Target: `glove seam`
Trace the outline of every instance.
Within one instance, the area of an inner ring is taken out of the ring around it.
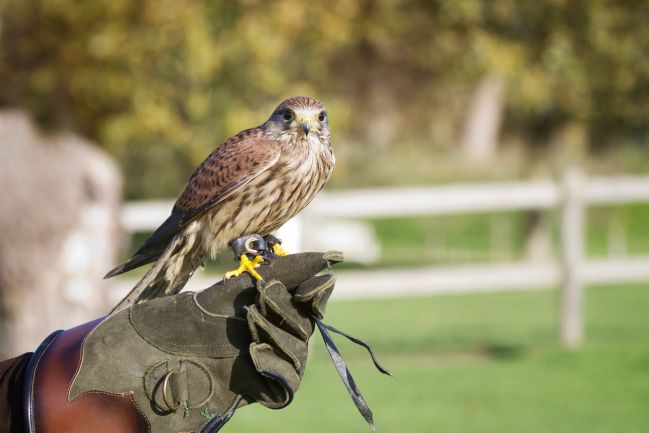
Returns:
[[[198,295],[203,292],[195,292],[193,295],[193,299],[195,304],[200,311],[207,315],[211,317],[230,319],[246,322],[246,319],[241,317],[229,315],[220,314],[211,312],[206,309],[202,306],[198,300]]]
[[[336,284],[336,277],[332,276],[329,278],[322,284],[316,288],[306,293],[297,293],[293,295],[294,299],[299,302],[303,303],[312,299],[316,298],[320,299],[323,292]]]
[[[308,341],[309,337],[308,333],[301,327],[297,320],[290,316],[285,314],[279,304],[270,296],[268,296],[266,288],[275,283],[278,283],[286,292],[290,296],[287,290],[283,284],[277,280],[273,280],[264,288],[264,290],[259,292],[259,303],[262,310],[261,313],[268,320],[276,326],[304,341]],[[269,318],[267,312],[263,311],[267,309],[266,306],[273,313],[279,317],[281,321],[287,323],[289,326],[282,326],[282,323],[276,324]],[[295,307],[290,298],[289,301],[294,309]]]
[[[166,340],[165,339],[165,344],[180,349],[184,348],[189,349],[198,347],[203,348],[211,348],[218,349],[232,347],[230,344],[218,344],[214,345],[206,344],[197,344],[193,345],[189,344],[179,344]],[[150,341],[146,336],[142,334],[134,322],[131,309],[129,312],[129,320],[136,333],[148,344],[163,352],[178,356],[179,353],[171,352]],[[237,355],[243,352],[243,350],[236,349],[236,351],[218,351],[217,356]],[[161,338],[164,337],[159,334],[151,333],[153,337]],[[195,356],[195,353],[180,353],[183,355],[190,356]]]
[[[282,355],[287,358],[286,361],[291,362],[298,372],[303,370],[302,364],[295,353],[292,352],[280,339],[276,338],[272,332],[272,330],[267,328],[267,324],[274,326],[272,323],[259,312],[255,305],[245,307],[249,315],[252,313],[252,317],[248,321],[253,339],[256,344],[267,344],[275,353],[274,346],[280,351],[279,355]],[[270,339],[273,344],[262,342],[256,327],[261,328]],[[283,331],[290,335],[292,335],[287,331]],[[300,338],[293,335],[294,338]],[[258,318],[264,319],[260,321]]]
[[[295,392],[291,386],[287,378],[282,374],[275,370],[264,368],[256,357],[251,356],[252,363],[256,371],[263,377],[272,381],[276,384],[279,384],[285,392],[280,398],[287,397],[279,402],[273,400],[271,405],[266,402],[259,401],[266,406],[275,409],[279,409],[285,407],[292,402],[293,398]],[[267,343],[251,343],[257,345],[259,351],[267,348],[277,356],[273,347],[273,346]],[[269,386],[269,391],[277,396],[277,393],[273,392],[273,387]],[[297,370],[298,379],[302,377]],[[284,362],[291,363],[290,361],[284,359]],[[251,354],[254,350],[250,350]]]
[[[81,370],[84,358],[86,347],[86,342],[89,338],[101,325],[109,320],[111,316],[107,316],[91,329],[83,338],[79,352],[78,363],[74,374],[71,381],[68,385],[66,396],[68,402],[72,402],[77,399],[81,395],[77,395],[74,399],[71,399],[71,391],[74,384]]]

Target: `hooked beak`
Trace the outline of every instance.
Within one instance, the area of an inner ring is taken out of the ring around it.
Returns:
[[[304,120],[301,120],[300,123],[300,129],[301,127],[305,134],[307,137],[311,129],[311,126],[308,121]]]

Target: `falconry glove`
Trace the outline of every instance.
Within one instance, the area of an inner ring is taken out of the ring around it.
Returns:
[[[270,408],[283,408],[291,402],[303,376],[308,349],[307,344],[316,324],[323,316],[327,301],[333,289],[334,277],[330,274],[316,275],[331,264],[342,260],[340,253],[304,253],[277,258],[258,269],[265,282],[257,282],[247,274],[222,281],[203,291],[189,292],[141,303],[108,317],[65,331],[59,331],[48,337],[33,357],[27,375],[27,421],[30,432],[38,433],[171,432],[193,432],[210,433],[218,431],[239,407],[256,401]]]

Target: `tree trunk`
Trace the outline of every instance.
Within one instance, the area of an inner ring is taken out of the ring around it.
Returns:
[[[41,136],[26,115],[15,111],[0,112],[0,145],[3,155],[0,159],[0,356],[6,357],[32,350],[52,331],[77,325],[107,313],[106,283],[101,278],[114,262],[119,234],[118,219],[121,185],[120,174],[114,162],[96,147],[73,135]]]
[[[503,101],[503,79],[500,75],[490,74],[482,78],[475,92],[466,124],[462,144],[462,150],[465,157],[469,162],[484,163],[491,160],[496,150],[502,121]]]

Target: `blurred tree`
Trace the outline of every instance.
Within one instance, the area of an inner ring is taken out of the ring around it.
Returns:
[[[115,162],[102,151],[84,140],[71,134],[41,135],[25,113],[2,110],[0,114],[0,134],[3,156],[0,163],[0,359],[32,350],[52,331],[78,325],[106,313],[108,301],[105,289],[108,283],[100,277],[113,264],[119,245],[118,234],[121,179]]]
[[[290,95],[304,93],[320,98],[329,106],[338,159],[334,183],[382,183],[423,181],[444,168],[434,164],[442,155],[455,153],[474,93],[486,76],[502,76],[504,89],[501,139],[529,143],[536,149],[555,141],[556,131],[575,123],[585,130],[592,150],[611,148],[625,140],[646,148],[649,86],[649,9],[646,1],[584,1],[548,0],[537,2],[470,0],[368,0],[319,2],[246,0],[239,1],[157,0],[6,0],[1,31],[0,105],[23,106],[34,112],[44,125],[72,128],[97,141],[120,160],[126,173],[127,197],[168,196],[178,192],[191,171],[211,149],[237,130],[261,123],[276,103]]]

